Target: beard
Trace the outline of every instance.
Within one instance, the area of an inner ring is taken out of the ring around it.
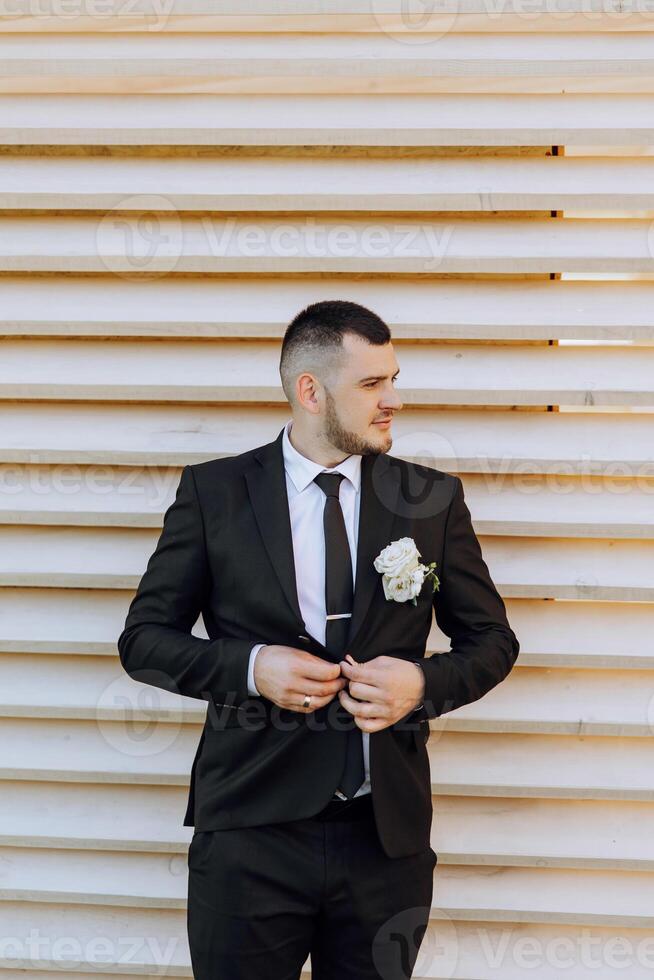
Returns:
[[[324,435],[331,445],[339,450],[348,454],[369,455],[387,451],[392,441],[389,437],[387,446],[381,448],[379,443],[370,441],[356,433],[352,432],[343,426],[338,415],[335,402],[329,391],[325,388],[326,396],[326,406]]]

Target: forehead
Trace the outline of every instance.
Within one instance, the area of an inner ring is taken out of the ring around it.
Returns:
[[[347,355],[344,371],[350,374],[359,374],[362,370],[366,373],[372,375],[380,375],[393,374],[400,368],[395,355],[392,342],[380,345],[371,344],[358,335],[346,334],[343,337],[343,347]]]

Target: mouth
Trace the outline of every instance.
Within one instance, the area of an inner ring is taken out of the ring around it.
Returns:
[[[392,421],[392,417],[389,418],[375,421],[373,424],[384,426],[390,425]]]

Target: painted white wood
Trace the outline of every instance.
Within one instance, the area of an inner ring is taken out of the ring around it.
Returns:
[[[0,693],[0,717],[20,717],[105,720],[123,722],[128,718],[136,724],[155,721],[203,723],[207,712],[207,701],[185,697],[136,681],[126,674],[117,657],[87,657],[83,663],[75,656],[44,656],[7,653],[0,655],[3,683]]]
[[[545,476],[539,480],[532,475],[465,474],[466,497],[478,533],[497,535],[564,537],[654,538],[654,479],[608,476],[565,477]],[[3,524],[92,527],[161,527],[164,512],[174,499],[180,476],[180,468],[106,468],[99,476],[94,466],[84,467],[13,464],[0,465],[0,520]]]
[[[43,95],[29,101],[14,95],[0,96],[0,142],[9,145],[52,145],[221,146],[441,146],[548,146],[552,144],[618,146],[654,143],[654,96],[629,94],[583,95],[541,95],[509,99],[501,95],[414,95],[409,99],[400,95],[371,96],[161,95]]]
[[[654,273],[654,251],[651,219],[502,219],[476,222],[459,218],[417,220],[412,217],[374,222],[357,216],[344,219],[331,216],[275,219],[270,217],[206,216],[197,218],[162,215],[144,228],[140,213],[120,217],[110,213],[102,217],[36,217],[4,218],[0,224],[0,272],[100,272],[133,277],[188,273],[297,273],[336,272],[436,274],[451,273],[540,273],[551,272]]]
[[[651,806],[646,803],[620,800],[565,800],[510,797],[487,798],[438,796],[434,798],[434,818],[431,844],[438,854],[439,865],[487,865],[652,871],[654,864]],[[185,806],[184,787],[111,785],[3,780],[2,786],[3,807],[0,813],[0,842],[7,847],[94,850],[107,854],[146,851],[151,854],[185,855],[193,829],[181,827],[178,816]],[[565,824],[566,834],[561,836],[559,829]]]
[[[135,683],[120,668],[115,641],[185,463],[233,455],[275,438],[289,413],[280,391],[275,350],[292,315],[315,298],[349,298],[375,309],[393,329],[405,407],[394,423],[393,454],[460,474],[483,552],[522,646],[514,672],[489,695],[433,721],[428,745],[435,810],[432,841],[439,855],[431,923],[415,980],[559,980],[561,941],[575,951],[574,980],[615,978],[610,951],[617,935],[651,943],[651,806],[652,598],[652,281],[652,261],[653,51],[654,9],[625,0],[488,5],[479,0],[443,0],[416,24],[398,0],[323,0],[309,10],[298,0],[175,0],[155,11],[145,0],[66,11],[18,0],[0,18],[0,208],[11,211],[0,226],[0,748],[3,936],[28,937],[35,927],[50,938],[33,959],[0,951],[3,979],[98,976],[91,943],[100,935],[116,943],[99,970],[105,976],[191,976],[184,910],[188,829],[182,826],[189,772],[207,705]],[[322,225],[332,232],[344,225],[354,233],[354,252],[340,255],[338,242],[289,254],[271,236],[259,254],[238,237],[250,224],[267,234]],[[130,253],[127,241],[142,210],[156,211],[154,261]],[[603,947],[597,969],[578,954],[581,932]],[[223,254],[211,236],[233,218],[238,238]],[[415,255],[401,255],[402,225],[425,236]],[[540,965],[523,965],[517,943],[548,947]],[[394,235],[384,256],[362,234],[376,226]],[[450,647],[434,620],[426,649],[437,656]],[[137,740],[124,720],[126,706],[149,735]],[[72,934],[82,946],[77,959],[54,942]],[[634,956],[625,975],[640,980],[652,972]],[[120,941],[147,936],[127,959]]]
[[[608,602],[594,601],[591,610],[593,629],[588,626],[589,608],[586,602],[513,599],[506,600],[507,614],[520,640],[521,647],[516,666],[571,667],[588,667],[624,670],[654,667],[654,606],[650,603]],[[449,650],[449,639],[435,629],[427,645],[430,651]]]
[[[63,905],[75,903],[103,906],[160,909],[179,909],[185,906],[188,871],[185,853],[165,854],[134,852],[129,853],[113,852],[109,858],[105,851],[71,849],[65,852],[59,849],[0,846],[0,861],[5,869],[0,887],[0,901],[25,901],[50,902]]]
[[[654,733],[654,677],[651,671],[633,669],[622,674],[613,670],[540,668],[524,666],[513,671],[503,684],[480,699],[432,722],[433,731],[456,731],[610,735],[648,738]],[[3,680],[0,707],[1,717],[84,719],[123,722],[128,711],[130,722],[164,722],[203,723],[207,711],[207,702],[169,693],[132,680],[115,659],[87,657],[83,664],[74,656],[35,656],[2,654],[0,658]]]
[[[190,769],[201,733],[201,725],[182,724],[178,722],[160,723],[147,727],[145,738],[141,731],[137,740],[124,722],[59,719],[0,718],[0,780],[52,781],[150,786],[160,785],[188,787]],[[184,814],[183,807],[178,814],[181,824]]]
[[[557,477],[545,475],[541,480],[533,476],[507,476],[495,474],[464,474],[463,479],[467,502],[478,533],[500,535],[560,537],[616,537],[654,539],[654,480],[620,478],[616,476]]]
[[[434,815],[431,844],[438,855],[438,865],[500,865],[507,867],[603,869],[651,871],[654,867],[652,807],[646,802],[512,798],[440,797],[434,799]]]
[[[526,667],[512,672],[503,683],[482,698],[447,714],[445,718],[432,722],[437,731],[445,727],[449,731],[501,731],[519,734],[540,733],[582,735],[630,736],[648,739],[654,735],[654,673],[651,669],[627,671],[623,674],[613,670],[567,669]]]
[[[0,966],[15,970],[20,967],[34,972],[34,977],[43,977],[41,970],[52,970],[60,977],[66,974],[77,977],[77,970],[85,971],[96,977],[118,970],[120,976],[142,976],[165,975],[192,977],[184,913],[180,910],[149,909],[125,906],[105,907],[80,903],[71,908],[48,902],[19,901],[3,903],[3,929],[13,940],[0,953]]]
[[[349,299],[376,311],[389,325],[399,357],[406,340],[471,339],[538,340],[547,339],[595,339],[599,341],[654,340],[654,283],[646,281],[518,280],[361,280],[349,278],[285,280],[262,277],[255,279],[182,279],[130,280],[96,277],[77,279],[51,277],[46,280],[24,276],[0,277],[0,329],[4,335],[29,335],[135,337],[273,339],[281,341],[286,328],[298,311],[316,299]],[[54,157],[49,163],[48,180],[53,180],[60,160]],[[156,172],[160,160],[148,160],[150,176]],[[91,158],[86,163],[104,163],[103,159]]]
[[[654,647],[648,637],[654,634],[654,606],[648,603],[593,602],[594,631],[588,631],[588,608],[585,602],[506,598],[507,615],[520,638],[521,650],[514,671],[526,666],[623,669],[642,669],[654,665]],[[116,639],[122,628],[131,593],[118,590],[26,588],[0,589],[0,652],[11,653],[117,657]],[[438,628],[434,620],[427,642],[427,654],[450,650],[450,640]],[[201,616],[193,628],[193,635],[207,637]]]
[[[563,735],[524,734],[519,737],[512,733],[495,732],[491,738],[487,733],[454,732],[446,728],[439,732],[433,731],[427,743],[431,766],[432,792],[438,796],[521,797],[582,800],[625,800],[654,802],[654,788],[649,761],[651,757],[650,739],[568,734]]]
[[[6,398],[102,400],[251,402],[287,402],[278,373],[279,344],[253,341],[244,347],[227,342],[198,341],[191,344],[140,341],[106,344],[101,341],[72,342],[7,340],[3,345],[0,367],[0,394]],[[541,347],[449,345],[426,352],[423,344],[405,344],[396,388],[405,406],[480,404],[487,405],[623,405],[654,406],[654,348],[562,346]]]
[[[461,919],[472,920],[560,922],[646,928],[651,925],[651,905],[653,900],[654,878],[646,872],[593,871],[590,875],[556,869],[507,868],[487,866],[478,869],[444,866],[440,871],[438,896],[435,903],[440,911],[455,920]]]
[[[116,657],[117,653],[116,640],[122,629],[132,592],[119,590],[27,588],[12,587],[0,590],[0,652],[67,654]],[[192,631],[197,635],[206,635],[201,618]]]
[[[485,558],[498,589],[507,596],[523,598],[547,598],[651,601],[654,596],[654,574],[650,541],[609,539],[509,538],[479,535]],[[138,529],[69,528],[34,526],[24,528],[8,525],[0,528],[0,584],[7,586],[31,586],[69,588],[131,589],[136,587],[159,537],[158,532]],[[433,560],[425,553],[424,560]]]
[[[239,94],[246,93],[276,94],[459,93],[495,92],[522,95],[529,93],[607,92],[652,93],[654,89],[654,61],[648,37],[638,33],[586,35],[518,35],[441,33],[431,38],[423,31],[420,46],[399,43],[391,33],[380,31],[376,34],[289,35],[196,33],[173,36],[158,31],[143,35],[61,36],[54,52],[48,35],[0,35],[0,55],[3,65],[0,92],[37,94],[70,93],[168,94],[175,93]]]
[[[146,851],[166,855],[185,855],[194,829],[182,825],[179,818],[186,808],[186,792],[184,787],[67,782],[12,780],[2,781],[3,806],[0,812],[0,843],[25,848],[79,849],[104,851],[108,861],[112,852]]]
[[[500,968],[506,980],[523,980],[526,970],[537,980],[556,980],[563,970],[574,968],[575,976],[587,980],[608,980],[615,975],[616,963],[627,964],[634,980],[646,980],[650,974],[649,962],[651,939],[647,929],[635,929],[616,944],[615,929],[591,924],[584,927],[584,946],[580,945],[579,925],[511,922],[509,929],[504,922],[484,922],[483,927],[460,919],[455,926],[446,914],[435,908],[414,973],[415,980],[467,980],[471,977],[494,980]],[[7,920],[7,927],[16,938],[20,955],[3,961],[15,970],[16,962],[36,968],[40,980],[60,977],[67,965],[78,980],[96,978],[100,967],[103,977],[115,980],[119,977],[162,974],[176,978],[192,976],[184,932],[184,915],[181,911],[153,912],[119,908],[103,910],[81,906],[77,910],[80,923],[79,940],[70,944],[57,943],[58,937],[69,937],[65,923],[57,921],[56,908],[48,903],[15,903]],[[121,967],[121,973],[107,972],[106,949],[114,950]],[[37,952],[28,943],[32,928],[47,939]],[[6,980],[16,980],[25,973],[2,971]],[[98,933],[107,938],[102,946],[98,945]],[[91,972],[80,972],[80,963]],[[148,937],[135,942],[133,936]]]
[[[433,793],[439,796],[489,796],[652,801],[654,797],[648,765],[651,738],[580,735],[521,735],[518,760],[514,733],[457,732],[446,728],[432,731],[427,746],[430,755]],[[160,722],[149,727],[147,739],[140,738],[136,744],[124,724],[103,719],[71,721],[67,719],[1,718],[0,779],[98,784],[187,786],[190,767],[200,735],[200,725]]]
[[[159,197],[158,207],[163,210],[302,211],[454,211],[485,212],[503,210],[570,209],[645,209],[654,207],[654,158],[570,157],[442,157],[430,159],[249,158],[245,157],[201,158],[195,156],[162,158],[43,157],[0,157],[0,207],[15,209],[42,208],[62,210],[119,208],[140,211],[144,205],[139,196]]]
[[[438,897],[432,898],[433,908],[456,919],[487,919],[495,921],[534,921],[609,924],[644,928],[648,926],[654,880],[650,873],[633,871],[596,870],[587,875],[559,868],[537,869],[485,865],[480,867],[443,866],[440,870]],[[36,848],[0,847],[0,859],[6,869],[0,889],[0,899],[60,903],[74,902],[92,905],[160,909],[184,909],[188,874],[185,855],[132,854],[112,854],[110,862],[103,851],[61,851]]]
[[[648,739],[609,736],[528,734],[520,736],[518,753],[515,734],[498,731],[490,738],[487,732],[457,732],[446,729],[432,732],[427,744],[432,771],[432,793],[443,796],[506,796],[560,799],[654,800]],[[201,725],[160,722],[148,729],[148,737],[136,743],[120,722],[58,719],[0,718],[0,733],[4,737],[0,750],[0,780],[11,780],[71,782],[131,786],[188,786],[190,766],[200,737]],[[178,814],[181,823],[183,807]]]
[[[57,0],[42,0],[37,9],[27,0],[15,0],[11,8],[11,16],[0,21],[0,30],[7,33],[49,33],[133,31],[157,32],[223,31],[237,33],[330,31],[377,34],[381,31],[409,43],[430,32],[439,36],[452,32],[505,32],[532,33],[546,30],[553,32],[623,32],[651,30],[653,15],[649,5],[635,0],[551,0],[531,3],[527,6],[519,0],[507,0],[500,5],[489,6],[485,0],[441,0],[437,7],[422,11],[422,17],[407,16],[407,8],[398,0],[375,0],[374,7],[364,1],[321,0],[320,4],[309,8],[300,0],[272,3],[268,0],[247,0],[241,3],[209,0],[180,0],[156,5],[147,0],[133,0],[127,5],[114,0],[97,7],[68,7],[64,18]]]
[[[0,465],[0,522],[4,524],[32,524],[119,527],[161,527],[164,511],[174,499],[181,473],[180,468],[106,468],[101,474],[93,467],[25,465],[13,464]]]
[[[403,408],[394,420],[391,454],[456,473],[508,473],[561,475],[600,474],[650,479],[654,474],[651,418],[645,413],[519,412],[459,411],[447,407],[416,412]],[[78,404],[47,402],[47,412],[36,402],[1,405],[0,448],[6,462],[27,462],[58,463],[172,467],[240,453],[276,438],[291,414],[288,407],[185,405],[110,405],[87,402],[81,415]]]

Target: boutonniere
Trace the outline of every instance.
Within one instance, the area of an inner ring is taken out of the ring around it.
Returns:
[[[373,562],[375,569],[382,574],[382,583],[386,599],[401,602],[411,599],[413,605],[417,605],[417,597],[426,578],[433,577],[433,591],[439,588],[440,582],[434,571],[437,563],[433,562],[428,565],[421,564],[418,559],[421,555],[412,537],[403,537],[392,542],[383,549]]]

